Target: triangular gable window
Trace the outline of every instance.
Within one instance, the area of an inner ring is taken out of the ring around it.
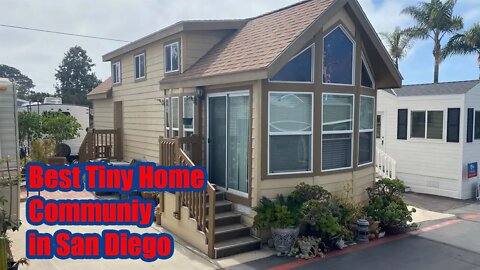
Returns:
[[[362,61],[361,80],[361,86],[369,88],[374,88],[374,85],[372,76],[367,64],[362,54]]]
[[[313,45],[307,48],[294,57],[273,76],[269,81],[284,82],[313,82],[312,72],[313,64],[312,66],[313,52]]]

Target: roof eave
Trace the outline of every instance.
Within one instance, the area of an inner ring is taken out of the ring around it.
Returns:
[[[181,88],[202,86],[206,86],[226,84],[239,83],[243,82],[259,80],[268,78],[268,73],[266,68],[261,68],[261,69],[238,72],[201,77],[196,77],[185,79],[181,79],[177,80],[174,78],[170,80],[167,78],[160,81],[160,90],[168,89]]]
[[[239,20],[203,21],[182,21],[174,24],[137,40],[130,43],[117,49],[102,56],[102,59],[104,62],[109,61],[121,55],[137,49],[154,42],[185,31],[209,31],[220,30],[237,29],[241,28],[249,20],[243,19]]]

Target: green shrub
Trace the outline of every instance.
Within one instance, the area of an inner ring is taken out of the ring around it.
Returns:
[[[37,139],[32,142],[31,157],[32,161],[47,164],[48,159],[49,157],[53,157],[55,153],[55,145],[52,140],[48,139]]]
[[[295,187],[295,189],[291,194],[292,198],[300,204],[304,204],[303,203],[308,201],[313,200],[324,202],[326,202],[330,200],[331,196],[330,192],[329,192],[322,187],[318,185],[310,185],[303,183],[301,183]]]
[[[331,238],[341,233],[342,231],[342,227],[339,223],[338,218],[334,216],[332,212],[328,202],[323,202],[315,200],[309,200],[302,205],[301,212],[303,221],[309,224],[324,238]]]
[[[271,227],[274,228],[286,228],[298,225],[299,219],[298,211],[293,211],[284,203],[287,201],[282,201],[284,197],[279,198],[283,198],[275,202],[265,197],[262,197],[259,203],[259,206],[254,209],[257,213],[254,218],[253,227],[257,229],[262,229]]]
[[[408,227],[408,222],[412,222],[412,213],[416,212],[416,209],[408,210],[407,206],[401,197],[401,193],[405,191],[405,187],[402,181],[395,179],[383,179],[375,183],[374,187],[367,189],[369,197],[369,204],[365,209],[368,216],[373,219],[380,222],[380,226],[386,230],[395,231],[402,230]]]

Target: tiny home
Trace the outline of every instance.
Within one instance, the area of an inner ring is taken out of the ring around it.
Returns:
[[[17,102],[15,85],[8,79],[4,78],[0,78],[0,160],[2,160],[0,163],[0,197],[6,200],[5,204],[0,204],[0,207],[6,211],[6,216],[13,222],[18,224],[19,218],[19,212],[20,192],[18,180],[16,177],[19,169],[19,156],[18,133],[17,110]]]
[[[388,162],[380,164],[385,156],[391,159],[396,165],[396,177],[402,180],[415,192],[431,194],[460,199],[468,199],[474,197],[480,179],[477,175],[476,168],[480,158],[480,80],[432,84],[409,85],[399,89],[391,89],[379,91],[378,95],[376,131],[377,163],[377,170],[381,175],[388,166]]]
[[[278,194],[288,194],[300,183],[317,184],[340,196],[348,190],[356,202],[365,202],[367,198],[365,189],[373,184],[375,178],[374,161],[374,124],[377,89],[400,87],[402,78],[357,1],[353,0],[307,0],[257,17],[239,20],[201,21],[180,22],[104,55],[103,60],[111,62],[112,76],[88,95],[94,106],[94,129],[89,136],[95,138],[109,132],[120,139],[123,159],[144,159],[164,165],[180,164],[205,166],[209,176],[208,195],[165,192],[162,196],[162,225],[212,257],[221,257],[258,247],[258,241],[251,237],[249,228],[255,214],[253,210],[263,196],[273,198]],[[96,144],[88,154],[91,159],[105,155]],[[208,223],[205,202],[208,208]]]

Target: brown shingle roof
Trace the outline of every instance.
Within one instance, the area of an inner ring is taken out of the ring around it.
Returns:
[[[182,74],[167,77],[162,82],[169,82],[184,79],[190,79],[246,71],[250,71],[265,68],[279,55],[310,25],[321,15],[327,10],[335,0],[307,0],[285,8],[251,19],[245,26],[226,38],[217,45],[196,63]]]
[[[113,83],[112,82],[112,77],[110,77],[104,81],[86,95],[88,96],[102,94],[108,94],[108,92],[112,90]]]

